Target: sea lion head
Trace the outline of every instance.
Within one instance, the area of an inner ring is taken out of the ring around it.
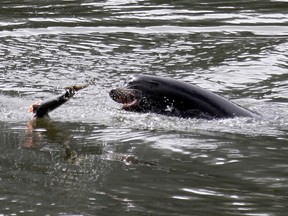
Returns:
[[[173,98],[171,98],[172,90],[171,93],[168,87],[167,89],[167,84],[164,79],[159,79],[155,76],[143,75],[134,74],[129,76],[124,85],[124,86],[120,88],[112,89],[109,94],[112,99],[117,102],[123,104],[122,108],[125,110],[143,112],[154,112],[159,113],[165,111],[165,109],[173,104]]]

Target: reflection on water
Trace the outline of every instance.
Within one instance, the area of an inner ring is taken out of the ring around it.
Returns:
[[[66,161],[70,163],[77,163],[78,158],[77,157],[77,153],[74,151],[70,149],[69,143],[70,138],[70,134],[66,134],[68,132],[58,127],[54,124],[50,122],[46,119],[33,119],[28,122],[26,130],[26,134],[24,146],[26,148],[38,148],[41,143],[41,137],[44,135],[46,139],[47,139],[52,143],[57,143],[61,145],[62,146],[64,155],[63,156],[64,161]]]
[[[9,215],[61,215],[233,215],[285,215],[287,191],[287,94],[287,18],[287,1],[185,1],[111,0],[94,2],[74,0],[68,1],[35,1],[8,0],[1,2],[0,41],[0,153],[0,214]],[[240,119],[226,119],[214,121],[175,118],[150,114],[127,113],[108,97],[110,89],[121,86],[130,73],[143,73],[171,77],[194,84],[215,92],[243,106],[256,111],[266,117],[262,120]],[[81,83],[90,83],[89,87],[79,92],[66,104],[52,112],[50,121],[31,121],[27,109],[34,101],[53,97],[63,91],[61,87]]]

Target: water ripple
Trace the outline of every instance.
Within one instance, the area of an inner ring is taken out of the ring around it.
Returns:
[[[69,0],[65,1],[6,0],[1,2],[0,41],[0,130],[1,206],[7,206],[0,214],[10,214],[123,215],[191,215],[191,211],[196,215],[272,215],[286,213],[287,181],[287,133],[288,129],[287,114],[287,34],[287,1],[208,1],[174,1],[126,0],[88,1]],[[175,78],[215,92],[243,106],[259,112],[265,117],[261,120],[255,120],[239,118],[214,121],[173,118],[150,113],[144,114],[123,111],[109,96],[109,89],[121,86],[128,75],[134,73],[143,73]],[[51,120],[31,128],[31,115],[26,108],[37,100],[51,98],[61,93],[64,87],[77,83],[90,83],[89,87],[79,92],[66,104],[51,113]],[[129,163],[125,158],[135,159]]]

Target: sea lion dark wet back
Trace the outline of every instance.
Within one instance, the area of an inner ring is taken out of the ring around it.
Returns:
[[[261,115],[229,101],[223,97],[194,85],[182,82],[171,78],[167,78],[149,75],[135,74],[128,77],[125,87],[114,89],[110,91],[110,97],[115,101],[123,104],[123,109],[125,110],[139,112],[149,112],[166,115],[187,118],[203,118],[207,119],[222,118],[244,117],[261,118]]]

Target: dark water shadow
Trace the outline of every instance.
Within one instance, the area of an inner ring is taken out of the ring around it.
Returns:
[[[70,148],[71,133],[69,131],[62,128],[54,122],[50,121],[50,119],[43,118],[41,119],[33,119],[27,122],[26,134],[24,146],[26,148],[30,148],[32,149],[39,148],[43,136],[45,136],[45,139],[49,140],[49,143],[56,143],[60,145],[63,153],[62,158],[63,156],[64,162],[65,161],[72,164],[77,163],[77,160],[78,156],[76,151]]]

